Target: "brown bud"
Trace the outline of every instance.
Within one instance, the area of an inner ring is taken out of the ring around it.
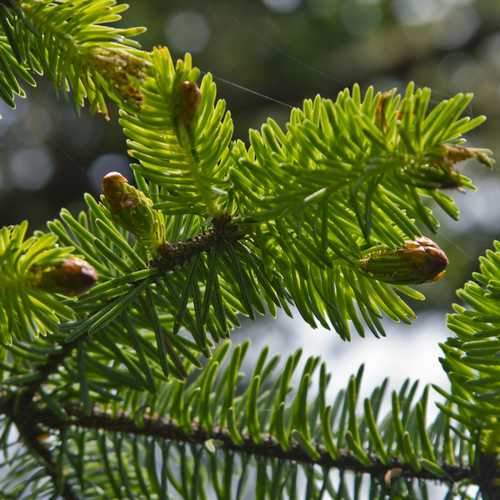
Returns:
[[[201,93],[199,88],[195,82],[185,80],[187,81],[182,82],[179,89],[180,98],[179,117],[184,125],[189,125],[191,122],[198,108],[201,98]]]
[[[30,270],[32,275],[32,284],[35,288],[52,293],[58,293],[69,296],[77,296],[83,294],[95,285],[98,277],[94,268],[84,260],[76,257],[69,257],[63,261],[54,265],[45,267],[35,266]]]
[[[485,165],[491,168],[494,164],[494,160],[492,157],[492,153],[490,150],[481,148],[470,148],[462,146],[448,145],[442,145],[442,159],[446,162],[453,164],[469,159],[473,158]]]
[[[145,193],[129,184],[127,179],[118,172],[110,172],[102,179],[102,187],[105,201],[109,208],[114,222],[135,235],[141,243],[147,247],[155,248],[159,245],[164,242],[164,231],[165,225],[162,213],[158,210],[154,209],[152,200],[145,195]]]
[[[386,110],[388,102],[395,96],[396,89],[392,89],[378,94],[377,99],[375,113],[375,117],[376,123],[381,130],[385,130],[387,124],[386,117]]]
[[[129,208],[133,207],[135,202],[129,195],[126,189],[128,185],[128,181],[122,174],[113,171],[105,175],[102,180],[102,191],[113,212],[118,211],[124,208]]]
[[[148,64],[143,58],[138,57],[120,49],[114,49],[98,47],[94,47],[89,54],[93,64],[111,85],[118,96],[125,102],[137,108],[139,108],[143,101],[143,96],[141,87],[141,83],[145,80],[147,74]]]
[[[407,240],[402,247],[394,249],[383,247],[376,247],[366,251],[359,261],[360,269],[371,277],[384,282],[396,284],[418,284],[438,280],[444,275],[444,271],[448,263],[448,258],[442,249],[433,241],[425,237],[421,237],[414,240]]]

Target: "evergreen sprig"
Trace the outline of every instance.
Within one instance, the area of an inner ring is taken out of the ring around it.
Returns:
[[[233,128],[231,117],[223,100],[216,101],[216,87],[210,74],[205,75],[199,89],[196,83],[200,72],[198,68],[193,68],[190,55],[174,64],[168,49],[154,49],[152,56],[152,75],[144,83],[140,90],[145,100],[138,113],[123,111],[120,122],[128,139],[129,154],[141,163],[133,167],[135,171],[162,188],[163,195],[156,205],[167,213],[192,213],[207,216],[218,216],[228,208],[227,193],[224,189],[232,161],[230,150]]]
[[[109,25],[121,20],[121,13],[129,7],[125,4],[119,4],[114,0],[107,1],[81,0],[62,1],[44,0],[22,0],[13,2],[9,5],[0,5],[0,51],[7,54],[0,58],[4,71],[0,83],[1,96],[13,107],[15,94],[25,96],[18,81],[22,79],[33,86],[33,75],[45,74],[53,81],[56,88],[64,92],[71,91],[73,101],[78,108],[87,100],[94,111],[108,116],[108,98],[123,105],[137,106],[142,98],[137,89],[138,82],[145,77],[149,63],[146,53],[141,51],[137,42],[132,39],[143,32],[144,28],[120,28]],[[12,51],[6,51],[7,41]]]
[[[415,299],[421,298],[406,287],[384,285],[385,281],[391,282],[391,273],[380,273],[378,282],[367,280],[359,265],[366,251],[380,246],[394,248],[420,235],[422,225],[435,233],[439,223],[425,203],[425,198],[432,198],[453,218],[459,217],[454,201],[441,190],[448,187],[473,188],[473,184],[453,167],[457,159],[450,154],[463,143],[462,135],[484,121],[484,117],[460,118],[472,96],[460,94],[429,110],[431,89],[415,89],[411,83],[402,97],[394,93],[376,93],[370,87],[363,97],[358,86],[340,93],[335,102],[318,97],[304,102],[303,110],[295,109],[285,132],[271,119],[259,131],[250,131],[251,146],[247,152],[242,142],[235,145],[239,168],[231,169],[239,211],[243,217],[262,222],[257,227],[258,242],[268,251],[272,244],[276,249],[287,285],[303,316],[311,325],[332,323],[341,336],[350,338],[346,317],[351,320],[359,334],[364,335],[361,317],[375,335],[383,334],[379,319],[382,312],[396,320],[409,322],[413,314],[397,294],[408,294]],[[492,165],[487,150],[478,152],[481,162]],[[408,276],[407,283],[415,282],[415,276]]]
[[[4,227],[0,229],[0,338],[2,343],[10,343],[11,337],[31,342],[36,336],[57,330],[60,322],[74,318],[73,309],[69,303],[61,302],[57,296],[44,290],[40,279],[42,270],[49,268],[71,256],[72,247],[61,247],[56,244],[57,239],[54,235],[46,234],[39,234],[26,238],[29,223],[25,222],[17,226]]]
[[[454,219],[459,211],[445,190],[475,188],[457,167],[462,160],[473,159],[492,167],[491,151],[466,146],[464,135],[483,123],[485,117],[463,117],[472,97],[462,93],[431,107],[431,91],[410,84],[402,96],[395,91],[377,93],[370,87],[363,96],[358,85],[340,93],[335,101],[318,97],[293,110],[285,128],[269,119],[259,131],[250,131],[249,144],[233,139],[233,122],[210,74],[201,76],[188,54],[175,63],[166,47],[143,52],[133,39],[143,29],[114,27],[128,7],[113,0],[21,0],[0,3],[0,95],[10,106],[23,91],[20,81],[33,85],[36,74],[47,74],[59,90],[69,91],[78,108],[88,101],[91,109],[107,116],[109,99],[116,104],[133,163],[133,182],[112,171],[105,176],[100,200],[85,194],[86,209],[75,215],[65,209],[41,231],[27,237],[27,223],[0,229],[0,487],[5,498],[240,498],[252,484],[258,498],[358,498],[367,490],[372,498],[427,498],[429,479],[449,485],[448,498],[468,498],[473,484],[487,500],[498,498],[500,440],[498,375],[500,244],[481,261],[481,269],[459,294],[467,306],[456,306],[448,325],[457,335],[443,344],[443,365],[451,380],[451,390],[435,387],[442,397],[434,421],[427,419],[430,389],[407,381],[389,396],[387,379],[361,402],[362,367],[330,401],[327,390],[332,375],[317,356],[300,361],[300,350],[282,362],[266,348],[247,362],[248,342],[233,346],[227,339],[242,319],[297,310],[310,325],[327,327],[349,341],[353,328],[363,337],[367,328],[377,336],[384,335],[382,318],[410,322],[415,314],[401,297],[424,298],[411,285],[440,279],[448,263],[447,255],[421,231],[437,232],[439,224],[431,208],[435,203]]]
[[[500,452],[500,403],[498,354],[500,343],[500,242],[494,241],[494,248],[486,252],[486,256],[480,257],[480,271],[473,273],[473,279],[457,292],[458,297],[464,302],[465,307],[457,304],[453,305],[455,313],[448,317],[448,327],[456,334],[441,345],[444,355],[441,361],[451,382],[451,392],[437,388],[448,400],[456,405],[459,410],[452,411],[448,408],[442,408],[449,416],[465,425],[481,448],[482,454],[477,457],[477,466],[480,467],[480,461],[490,462],[490,467],[498,472],[498,460]],[[500,475],[496,472],[485,488],[497,489]]]
[[[253,469],[264,459],[270,459],[273,472],[282,461],[303,463],[303,474],[310,472],[313,465],[319,466],[326,472],[333,468],[372,476],[371,490],[383,493],[419,489],[413,479],[432,479],[447,482],[454,487],[469,475],[476,444],[471,440],[457,453],[462,427],[454,429],[448,416],[439,415],[432,424],[427,421],[428,388],[416,399],[418,384],[407,380],[399,390],[391,394],[391,403],[386,410],[388,379],[361,402],[359,397],[363,368],[350,378],[348,385],[328,404],[326,395],[331,376],[318,357],[310,357],[300,364],[301,351],[297,351],[282,363],[265,348],[255,362],[250,376],[246,380],[241,371],[249,343],[233,347],[227,342],[220,346],[203,368],[192,373],[188,383],[172,380],[157,386],[152,394],[110,374],[108,380],[115,389],[121,387],[112,399],[106,392],[106,383],[96,384],[102,394],[91,395],[97,406],[90,410],[71,404],[79,395],[67,392],[39,408],[35,418],[54,433],[64,432],[66,437],[60,448],[52,448],[52,454],[63,457],[66,481],[85,498],[98,498],[99,494],[120,497],[123,486],[145,497],[152,491],[158,478],[151,477],[151,461],[159,449],[169,450],[171,440],[181,455],[197,445],[211,452],[209,463],[217,457],[243,453],[248,456],[246,467]],[[207,488],[217,488],[216,484],[190,486],[196,472],[186,463],[186,477],[180,482],[173,479],[176,475],[168,452],[161,460],[165,469],[159,482],[166,481],[160,490],[166,494],[169,488],[174,488],[185,498],[193,498]],[[228,485],[224,493],[218,492],[217,498],[228,498],[238,475],[238,461],[227,461],[224,474]],[[67,365],[66,370],[50,380],[50,385],[60,386],[76,379]],[[97,459],[106,466],[86,479],[84,471]],[[281,496],[297,487],[294,476],[283,480]],[[322,483],[329,482],[328,475],[310,478],[312,489],[320,491]],[[124,456],[133,456],[133,471],[126,468]],[[313,383],[320,389],[317,393],[310,394]],[[202,469],[208,466],[203,459],[199,464]],[[65,419],[54,418],[54,410]]]
[[[304,103],[303,110],[293,110],[286,134],[271,119],[263,128],[261,134],[250,132],[251,146],[248,152],[241,141],[233,142],[229,153],[232,124],[223,100],[216,101],[216,90],[210,73],[205,76],[198,90],[194,82],[199,73],[188,57],[175,63],[166,49],[154,50],[152,75],[141,87],[146,102],[138,113],[122,112],[121,123],[129,140],[130,154],[141,162],[132,166],[136,175],[146,179],[156,188],[153,198],[156,206],[169,218],[180,213],[198,215],[201,221],[227,213],[248,237],[253,262],[241,255],[241,271],[233,265],[235,276],[244,276],[245,269],[263,269],[273,280],[281,306],[290,299],[311,326],[333,327],[345,340],[350,338],[350,320],[360,335],[365,336],[364,322],[376,336],[385,335],[380,320],[383,313],[395,320],[409,323],[415,315],[399,295],[408,295],[418,301],[423,296],[405,285],[416,282],[415,272],[393,285],[392,270],[368,278],[361,263],[373,248],[395,249],[421,234],[417,223],[427,224],[434,232],[439,224],[420,198],[432,196],[450,214],[457,218],[458,212],[452,200],[439,189],[450,187],[474,188],[471,181],[457,172],[453,165],[462,158],[475,157],[488,165],[492,163],[488,150],[472,150],[462,146],[463,134],[484,122],[484,117],[460,118],[473,96],[460,94],[427,113],[430,100],[430,89],[416,90],[410,84],[403,99],[395,94],[375,93],[371,88],[362,101],[358,87],[354,88],[352,97],[344,91],[335,102],[318,98]],[[438,121],[445,132],[435,135],[430,124]],[[263,287],[253,287],[253,296],[263,294]],[[246,303],[252,304],[252,296],[246,292]],[[364,215],[355,208],[364,206]],[[218,286],[206,283],[209,290]],[[215,251],[214,262],[221,259]],[[199,161],[207,157],[208,164]]]

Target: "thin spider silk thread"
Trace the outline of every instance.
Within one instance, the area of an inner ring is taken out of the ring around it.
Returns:
[[[236,82],[216,75],[210,72],[215,80],[247,93],[254,95],[263,99],[285,107],[291,109],[295,107],[288,103],[267,95],[258,91],[252,89]],[[204,74],[208,73],[207,71],[199,70]]]
[[[279,55],[299,65],[309,72],[317,75],[328,83],[332,83],[340,87],[350,86],[346,82],[334,77],[330,73],[320,69],[306,62],[297,56],[290,54],[283,42],[284,38],[282,36],[283,30],[273,22],[273,27],[275,27],[279,33],[279,41],[273,42],[264,36],[262,31],[250,30],[248,23],[240,23],[240,17],[233,13],[228,15],[239,28],[239,31],[243,30],[250,35],[251,38],[262,45],[277,51]],[[432,88],[432,96],[430,102],[435,105],[442,100],[451,98],[454,94],[450,92],[443,92],[434,89],[434,87],[413,80],[418,87],[428,86]],[[473,105],[471,102],[467,107],[470,117],[474,118]],[[205,13],[212,21],[215,18],[209,13]],[[402,86],[406,86],[409,81],[402,81]],[[225,83],[236,83],[229,80]],[[262,95],[267,99],[269,96]],[[243,87],[243,90],[247,88]]]

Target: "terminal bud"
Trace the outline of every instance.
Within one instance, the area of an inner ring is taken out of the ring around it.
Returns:
[[[180,84],[179,91],[179,118],[185,126],[189,125],[191,123],[201,101],[201,93],[198,85],[194,82],[187,80]]]
[[[384,282],[395,284],[419,284],[438,280],[444,275],[445,269],[448,264],[448,258],[442,249],[433,241],[425,237],[421,237],[414,240],[405,241],[402,247],[394,249],[380,246],[366,251],[359,260],[360,269],[371,277]]]
[[[467,147],[456,145],[442,145],[442,158],[446,163],[454,164],[469,159],[475,159],[487,167],[492,168],[495,162],[492,156],[492,151],[487,149]]]
[[[163,242],[164,231],[163,216],[160,211],[154,209],[152,200],[145,195],[142,191],[129,184],[127,179],[121,174],[117,172],[110,172],[102,179],[102,188],[105,201],[112,215],[114,222],[135,235],[140,242],[146,246],[152,246],[156,247]]]
[[[47,266],[34,266],[30,269],[31,277],[31,283],[33,287],[50,293],[58,293],[69,296],[77,296],[84,293],[94,286],[98,278],[97,273],[91,265],[82,259],[75,257],[69,257],[59,263]]]

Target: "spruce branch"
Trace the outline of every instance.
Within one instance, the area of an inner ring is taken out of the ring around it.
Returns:
[[[0,78],[0,94],[13,106],[15,94],[24,95],[17,80],[22,79],[34,85],[33,75],[44,74],[50,77],[57,88],[63,91],[71,90],[75,105],[80,107],[88,100],[93,110],[109,118],[107,101],[111,100],[122,106],[138,107],[142,101],[142,96],[138,89],[140,82],[145,78],[150,64],[146,52],[141,51],[133,38],[143,32],[143,28],[118,28],[108,24],[122,19],[120,13],[127,9],[126,4],[117,4],[116,1],[96,3],[92,0],[84,0],[73,2],[54,2],[50,0],[25,0],[1,7],[0,56],[11,78]],[[1,45],[4,40],[16,55],[15,60],[3,55]]]
[[[458,450],[458,435],[452,434],[448,423],[439,419],[428,427],[425,422],[425,410],[427,403],[427,389],[416,405],[413,401],[417,385],[405,383],[399,392],[392,395],[392,409],[384,419],[379,415],[386,384],[376,389],[364,402],[365,417],[357,416],[356,409],[362,370],[350,380],[347,390],[340,391],[333,406],[326,406],[325,393],[330,378],[323,363],[319,376],[320,394],[308,397],[313,374],[320,361],[316,358],[307,359],[296,390],[292,389],[292,379],[301,353],[296,353],[287,360],[277,379],[271,377],[278,364],[277,357],[267,359],[267,348],[262,352],[247,385],[241,388],[240,368],[247,346],[238,346],[228,355],[229,344],[225,343],[215,352],[206,365],[184,382],[173,379],[157,387],[153,393],[122,388],[115,403],[98,398],[99,392],[91,392],[92,406],[86,408],[72,403],[79,396],[67,391],[59,405],[63,420],[40,400],[36,402],[37,421],[51,428],[63,431],[72,427],[158,438],[166,442],[202,445],[209,441],[220,445],[221,449],[263,458],[276,459],[362,473],[374,473],[378,478],[397,473],[408,479],[439,479],[450,484],[475,479],[475,470],[462,454],[456,456],[449,450]],[[66,374],[63,370],[52,381],[57,387],[75,379],[71,361]],[[463,453],[470,455],[472,449],[463,444]],[[144,409],[139,410],[133,402],[141,400]]]
[[[141,163],[134,165],[135,173],[162,187],[168,195],[161,198],[156,205],[168,214],[192,213],[207,217],[216,217],[229,210],[228,185],[228,171],[235,161],[230,153],[233,133],[233,122],[223,99],[216,100],[216,87],[210,74],[204,75],[199,88],[196,82],[201,71],[193,66],[190,53],[175,62],[167,48],[155,48],[151,55],[152,66],[149,74],[140,88],[144,101],[138,110],[121,110],[120,123],[128,140],[129,154]]]
[[[79,407],[72,405],[64,405],[64,411],[67,416],[66,420],[61,420],[49,409],[39,409],[33,405],[23,410],[23,422],[15,421],[17,426],[26,429],[26,422],[30,421],[31,429],[38,429],[42,433],[40,425],[57,432],[62,432],[70,428],[90,429],[112,434],[116,433],[153,438],[158,441],[174,442],[205,447],[208,442],[214,442],[217,449],[225,450],[267,459],[276,459],[287,462],[321,466],[322,470],[334,469],[346,472],[364,473],[383,481],[387,481],[388,474],[394,473],[398,478],[430,480],[452,484],[467,480],[472,484],[487,480],[486,476],[476,477],[474,469],[468,466],[451,463],[438,463],[442,473],[437,473],[424,469],[416,470],[411,463],[406,463],[394,458],[381,462],[375,454],[368,455],[368,460],[361,460],[348,449],[340,450],[335,459],[322,447],[317,445],[314,457],[299,444],[291,444],[286,450],[273,436],[268,436],[257,442],[248,435],[240,434],[241,439],[236,442],[230,429],[217,427],[210,431],[204,430],[197,421],[192,422],[187,432],[186,427],[156,416],[144,415],[139,421],[130,417],[124,411],[116,410],[111,414],[94,407],[90,414]],[[26,436],[47,463],[53,463],[49,452],[32,433]],[[0,413],[11,416],[15,403],[13,397],[0,398]]]
[[[162,273],[167,273],[186,264],[199,254],[209,252],[215,248],[226,244],[230,245],[244,237],[242,231],[226,214],[213,220],[212,228],[189,239],[170,243],[164,243],[159,249],[157,258],[150,264],[153,269],[157,269]],[[47,383],[50,376],[58,371],[59,367],[63,365],[67,358],[71,356],[80,343],[90,336],[89,330],[82,330],[81,334],[68,341],[63,335],[55,336],[55,345],[45,361],[37,366],[32,371],[29,378],[31,381],[26,385],[22,385],[24,397],[29,401],[35,396],[43,385]],[[142,282],[138,281],[136,287]]]
[[[0,229],[0,332],[3,342],[0,408],[6,428],[0,439],[5,450],[11,423],[16,426],[24,443],[65,498],[75,498],[86,489],[83,462],[103,458],[94,491],[136,497],[124,464],[132,466],[145,496],[151,495],[141,474],[144,463],[135,438],[143,437],[150,488],[163,497],[170,480],[185,497],[195,497],[198,485],[189,490],[173,478],[166,449],[179,445],[182,477],[187,477],[186,448],[196,448],[193,469],[196,476],[201,449],[218,447],[228,453],[256,458],[258,486],[265,495],[263,463],[272,462],[291,470],[295,463],[321,467],[325,474],[319,497],[328,490],[328,468],[370,475],[383,486],[397,475],[409,480],[437,480],[459,487],[477,483],[486,498],[498,496],[499,402],[498,384],[500,244],[481,261],[481,272],[459,293],[470,309],[457,306],[448,326],[458,335],[443,344],[443,363],[452,383],[450,393],[436,388],[447,399],[434,423],[427,425],[428,387],[415,403],[417,384],[407,381],[390,397],[390,411],[382,416],[386,381],[359,404],[362,367],[330,406],[325,396],[331,376],[319,358],[308,358],[297,375],[300,351],[290,356],[278,372],[279,359],[263,349],[243,385],[241,370],[248,343],[233,347],[222,341],[246,317],[295,306],[310,325],[332,328],[349,340],[351,323],[362,336],[366,325],[376,336],[383,335],[382,315],[409,323],[415,315],[399,295],[423,298],[407,285],[438,279],[449,260],[437,244],[421,235],[421,227],[436,231],[439,223],[425,202],[430,197],[450,216],[457,219],[459,210],[443,189],[473,189],[473,183],[459,172],[458,163],[471,158],[492,167],[490,151],[464,146],[464,135],[482,123],[485,117],[461,117],[473,96],[460,94],[431,108],[431,91],[409,85],[402,96],[369,88],[363,96],[358,85],[340,93],[335,101],[318,97],[293,110],[285,129],[269,119],[259,131],[251,131],[249,145],[234,140],[232,119],[209,73],[197,84],[199,73],[189,54],[175,63],[166,48],[144,53],[132,39],[142,30],[112,27],[127,7],[112,0],[25,0],[0,4],[0,61],[5,70],[0,77],[0,95],[12,105],[15,94],[23,95],[20,79],[34,84],[33,73],[48,73],[58,89],[71,90],[78,107],[88,100],[94,110],[106,114],[109,98],[120,106],[120,122],[127,137],[137,188],[115,173],[105,178],[103,203],[86,194],[87,210],[75,216],[64,209],[46,234],[38,232],[26,240],[26,224]],[[60,451],[60,461],[43,439],[47,427]],[[224,487],[231,484],[232,462],[224,463]],[[85,431],[97,437],[86,455]],[[157,445],[162,452],[162,477],[158,480]],[[124,446],[135,458],[123,461]],[[319,392],[311,394],[316,373]],[[213,489],[222,491],[215,473]],[[61,300],[56,294],[82,297]]]
[[[472,182],[456,170],[456,163],[467,157],[474,157],[491,166],[492,161],[487,150],[477,151],[460,146],[463,134],[481,124],[485,117],[460,118],[473,96],[460,94],[430,110],[430,89],[417,89],[410,83],[402,97],[394,93],[377,93],[370,87],[363,97],[358,86],[340,93],[336,101],[319,98],[305,101],[302,109],[294,109],[284,131],[271,119],[258,131],[250,131],[250,148],[239,141],[231,142],[232,124],[223,100],[216,101],[216,89],[210,75],[206,75],[198,88],[195,82],[200,71],[192,65],[190,54],[174,63],[167,49],[154,49],[151,72],[141,87],[145,100],[138,112],[122,111],[120,122],[128,139],[130,154],[140,162],[132,166],[139,183],[155,193],[154,206],[168,217],[191,214],[202,219],[227,213],[252,227],[251,241],[254,264],[245,259],[239,265],[256,273],[256,266],[273,277],[274,306],[285,307],[284,302],[292,302],[310,325],[335,329],[343,339],[351,339],[350,322],[361,336],[365,336],[365,324],[376,336],[385,335],[380,319],[385,314],[395,320],[410,323],[416,316],[400,296],[407,295],[418,300],[424,297],[405,285],[437,277],[440,273],[405,273],[397,280],[391,277],[394,273],[367,274],[363,266],[365,253],[382,245],[390,252],[421,236],[419,223],[436,232],[439,222],[423,202],[424,197],[432,197],[453,218],[459,215],[453,200],[440,191],[449,187],[472,188]],[[244,297],[246,313],[258,308],[254,298],[262,293],[262,286]],[[218,322],[225,323],[224,298],[217,298]],[[219,286],[212,279],[205,287],[210,293]],[[447,260],[445,255],[436,269],[443,269]],[[190,293],[187,301],[195,303],[197,299]],[[241,275],[241,271],[234,266],[234,275]],[[215,269],[218,281],[224,275]],[[221,257],[216,254],[213,269]]]
[[[293,445],[286,450],[274,439],[270,436],[258,443],[243,435],[241,443],[235,443],[228,428],[219,428],[211,432],[201,429],[195,421],[190,432],[172,422],[159,418],[144,416],[141,423],[120,412],[114,416],[94,408],[90,416],[77,407],[65,407],[66,412],[71,418],[64,422],[54,418],[52,413],[45,411],[36,412],[35,416],[38,421],[53,429],[60,430],[70,426],[75,426],[84,429],[91,429],[114,433],[124,433],[134,435],[152,437],[156,439],[203,446],[209,441],[214,441],[218,448],[260,457],[320,466],[325,469],[334,468],[338,470],[365,473],[381,478],[390,470],[399,469],[402,477],[413,479],[424,479],[450,483],[473,479],[473,472],[470,467],[443,463],[439,465],[446,475],[438,475],[426,470],[415,471],[411,464],[392,459],[384,464],[375,457],[371,457],[368,463],[362,462],[349,451],[341,451],[338,458],[333,459],[321,446],[317,450],[317,457],[313,458],[299,445]]]

